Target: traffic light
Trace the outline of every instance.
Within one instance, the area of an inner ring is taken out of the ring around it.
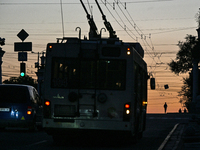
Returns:
[[[24,63],[20,63],[20,75],[21,77],[25,76],[26,72],[26,64]]]

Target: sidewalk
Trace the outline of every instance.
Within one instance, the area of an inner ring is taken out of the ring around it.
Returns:
[[[200,150],[200,115],[191,115],[191,117],[186,123],[176,124],[163,143],[163,146],[160,147],[159,150]]]
[[[200,116],[198,115],[193,115],[189,120],[187,125],[185,125],[184,132],[182,135],[182,145],[181,150],[200,150]]]
[[[161,145],[158,149],[159,150],[179,150],[180,147],[182,147],[182,136],[185,126],[185,124],[176,124],[172,130],[165,139]],[[181,148],[180,150],[182,150]]]

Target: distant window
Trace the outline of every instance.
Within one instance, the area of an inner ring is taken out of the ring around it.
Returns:
[[[119,57],[121,54],[121,49],[118,47],[103,47],[102,50],[102,54],[103,56],[112,57]]]

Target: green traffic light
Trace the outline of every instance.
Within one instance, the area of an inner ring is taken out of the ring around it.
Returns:
[[[20,76],[24,77],[22,76],[25,76],[25,74],[26,73],[22,72],[21,71]]]

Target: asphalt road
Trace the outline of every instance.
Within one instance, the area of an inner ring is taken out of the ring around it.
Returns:
[[[146,130],[143,135],[143,138],[139,142],[135,144],[113,137],[105,140],[101,137],[101,139],[97,138],[82,137],[83,138],[74,139],[68,143],[64,143],[60,145],[54,143],[52,137],[48,135],[43,131],[30,132],[26,129],[17,129],[9,128],[0,131],[0,149],[5,150],[36,150],[34,149],[41,150],[47,150],[45,149],[52,150],[75,150],[73,149],[80,150],[78,149],[85,150],[92,149],[102,150],[100,149],[109,150],[120,149],[127,150],[131,149],[138,150],[157,150],[174,126],[178,123],[184,123],[188,121],[189,115],[185,114],[147,114],[147,123]]]

